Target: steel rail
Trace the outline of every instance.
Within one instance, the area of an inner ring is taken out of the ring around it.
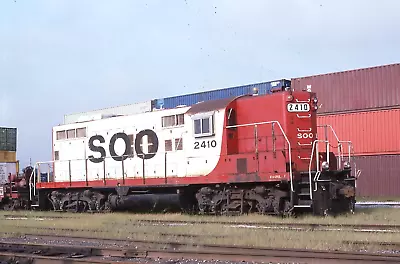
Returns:
[[[144,225],[148,224],[153,225],[162,225],[160,226],[169,225],[175,226],[182,225],[180,226],[195,225],[220,225],[223,227],[257,229],[272,229],[285,230],[308,231],[331,231],[342,232],[344,231],[349,232],[395,233],[400,233],[400,225],[384,225],[364,224],[360,225],[346,224],[325,224],[293,223],[266,223],[228,222],[198,221],[183,221],[161,220],[137,220],[136,223],[140,225]],[[54,228],[30,226],[20,226],[19,229],[28,228],[32,228],[40,230],[70,232],[90,232],[94,229],[86,228]],[[213,237],[218,237],[216,234],[215,236],[209,235],[193,235],[182,233],[160,233],[160,235],[165,236],[198,237],[204,237],[208,236]],[[106,230],[96,230],[96,232],[105,233],[110,232]],[[146,232],[143,234],[154,234],[152,233]],[[131,224],[134,226],[135,222]]]
[[[259,226],[261,228],[297,228],[295,229],[303,228],[315,230],[329,231],[325,229],[335,229],[334,231],[341,231],[336,229],[346,229],[347,232],[349,229],[374,232],[378,230],[379,231],[400,231],[400,225],[368,224],[335,224],[313,223],[288,223],[248,222],[239,222],[217,221],[201,221],[168,220],[158,220],[145,219],[141,220],[137,220],[137,222],[163,224],[175,224],[173,225],[182,224],[191,224],[195,225],[202,224],[211,224],[232,226],[239,227],[241,226],[246,227],[255,227]]]
[[[23,233],[22,229],[33,229],[50,231],[55,232],[94,232],[103,234],[107,234],[111,231],[104,230],[100,230],[79,228],[65,228],[47,227],[25,226],[18,226],[18,232],[14,233],[10,232],[0,232],[0,234],[14,234],[33,235],[42,236],[42,234],[28,233]],[[227,238],[227,235],[221,235],[199,234],[177,233],[171,233],[157,232],[156,235],[163,237],[176,237],[197,238],[197,239],[204,238]],[[156,233],[148,232],[140,232],[140,234],[145,235],[153,235]],[[49,235],[56,236],[56,234],[44,234]],[[3,225],[3,227],[7,227],[7,225]],[[72,235],[67,237],[73,237]]]
[[[6,255],[10,254],[21,253],[31,255],[36,255],[40,257],[46,257],[50,256],[65,260],[76,259],[87,261],[94,261],[94,258],[105,257],[130,258],[146,257],[146,251],[130,248],[127,249],[102,247],[95,247],[80,245],[70,245],[64,244],[62,245],[46,244],[10,242],[9,241],[5,242],[0,242],[0,254]]]
[[[220,227],[237,228],[260,229],[283,230],[307,231],[342,232],[351,232],[374,233],[400,233],[399,227],[394,228],[374,227],[360,227],[362,226],[351,228],[352,227],[330,226],[306,225],[305,226],[289,225],[260,225],[248,224],[244,225],[234,224],[223,226]],[[77,228],[52,228],[29,226],[23,226],[18,228],[22,233],[21,229],[34,229],[50,231],[57,232],[89,232],[96,231],[97,233],[101,233],[105,234],[110,232],[106,230],[100,230]],[[201,234],[196,235],[184,233],[157,233],[158,235],[163,236],[188,237],[193,238],[210,237],[214,238],[219,237],[226,237],[228,236],[216,235],[211,235]],[[143,232],[140,234],[146,234],[150,235],[156,233],[147,232]],[[203,224],[201,223],[194,223],[190,224],[182,224],[187,225]],[[164,224],[160,223],[160,225],[171,225],[169,224]],[[175,226],[177,224],[172,224]]]
[[[114,263],[123,264],[133,264],[136,262],[129,261],[125,261],[118,259],[118,261],[113,260],[101,259],[93,257],[91,258],[71,258],[59,256],[45,256],[36,254],[14,253],[16,252],[10,253],[0,252],[0,261],[4,261],[1,263],[14,263],[45,264],[116,264]]]

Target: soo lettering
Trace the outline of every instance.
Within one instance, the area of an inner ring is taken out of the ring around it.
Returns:
[[[136,137],[133,143],[129,138],[128,135],[122,132],[114,134],[111,138],[108,149],[111,157],[116,161],[121,161],[133,155],[132,150],[132,146],[134,142],[134,149],[136,152],[138,157],[144,159],[150,159],[154,157],[158,151],[159,143],[157,135],[154,131],[147,129],[139,132]],[[92,154],[88,157],[90,161],[94,163],[98,163],[103,162],[106,156],[106,151],[103,146],[95,145],[96,140],[101,144],[106,142],[102,135],[94,135],[89,140],[89,148],[91,151],[100,153],[100,158],[95,158]],[[116,154],[115,148],[115,144],[118,139],[122,139],[124,141],[125,147],[124,153],[120,156]],[[147,136],[151,144],[148,144],[148,153],[144,153],[142,143],[143,136]]]

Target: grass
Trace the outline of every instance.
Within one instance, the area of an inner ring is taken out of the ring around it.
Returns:
[[[23,211],[25,212],[0,212],[0,221],[3,221],[4,215],[23,216],[44,216],[48,217],[57,216],[64,216],[74,219],[79,218],[79,222],[86,222],[92,224],[96,222],[132,224],[139,220],[146,220],[197,221],[206,221],[215,222],[224,221],[233,223],[237,222],[258,223],[256,222],[273,223],[301,223],[344,224],[399,224],[398,219],[400,219],[400,211],[392,208],[367,208],[363,209],[358,209],[354,215],[343,215],[335,217],[319,217],[308,215],[300,216],[296,218],[281,218],[274,216],[264,216],[255,214],[251,215],[235,216],[230,217],[222,216],[207,216],[176,214],[144,214],[122,213],[96,214],[81,214],[67,213]],[[75,222],[68,218],[66,219],[54,219],[63,222]],[[15,220],[6,220],[10,222]],[[26,222],[28,220],[22,220]]]
[[[62,214],[73,218],[55,218],[51,220],[38,221],[33,218],[26,220],[6,220],[4,215],[10,215],[19,216],[23,215],[36,216],[45,216],[49,217],[61,214],[53,212],[0,212],[0,232],[11,232],[17,234],[31,233],[44,234],[70,235],[100,238],[133,239],[156,241],[208,244],[290,248],[300,248],[334,250],[352,250],[356,249],[375,250],[376,246],[371,244],[365,248],[358,245],[349,245],[343,241],[369,241],[400,242],[400,234],[376,233],[363,233],[332,231],[327,232],[319,231],[274,230],[262,229],[234,228],[215,223],[179,226],[140,224],[136,220],[146,219],[167,220],[174,220],[248,222],[266,222],[270,223],[283,222],[338,224],[397,224],[400,217],[400,211],[393,209],[364,209],[358,211],[355,215],[321,218],[322,217],[305,216],[289,219],[256,215],[233,217],[195,216],[176,214],[133,214],[123,213],[101,214]],[[75,229],[67,232],[60,229],[64,228]],[[178,234],[192,235],[183,237]]]

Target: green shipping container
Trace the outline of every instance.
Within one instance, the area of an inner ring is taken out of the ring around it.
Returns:
[[[0,127],[0,151],[16,151],[17,145],[17,128],[14,128]]]

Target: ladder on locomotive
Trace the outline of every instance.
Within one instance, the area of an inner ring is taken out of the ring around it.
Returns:
[[[51,165],[55,161],[50,161],[48,162],[38,162],[35,164],[29,179],[29,195],[30,203],[32,208],[38,208],[39,206],[39,195],[36,186],[37,182],[41,182],[41,179],[38,178],[42,175],[40,168],[40,165],[47,165],[48,169],[46,173],[45,173],[47,181],[48,182],[50,181],[53,170]]]
[[[336,142],[337,146],[337,158],[338,160],[336,169],[338,170],[342,169],[343,162],[347,161],[351,164],[351,159],[353,148],[351,141],[344,141],[340,140],[336,133],[331,125],[319,125],[316,127],[324,127],[324,139],[317,139],[312,142],[312,150],[310,158],[302,158],[309,160],[309,169],[307,174],[303,174],[299,183],[298,184],[298,191],[299,189],[298,198],[298,204],[293,206],[296,208],[311,208],[313,203],[313,192],[317,191],[317,182],[328,181],[326,180],[321,180],[320,177],[322,171],[319,164],[325,161],[330,164],[329,156],[330,151],[330,147],[336,148],[336,146],[332,146],[328,139],[328,131],[331,131]],[[325,144],[325,149],[326,159],[321,161],[320,158],[319,144]],[[361,171],[356,169],[356,165],[354,167],[356,174],[356,179],[360,175]],[[313,164],[314,158],[315,156],[316,169],[314,172],[313,168]],[[347,145],[347,153],[344,152],[343,145]]]

